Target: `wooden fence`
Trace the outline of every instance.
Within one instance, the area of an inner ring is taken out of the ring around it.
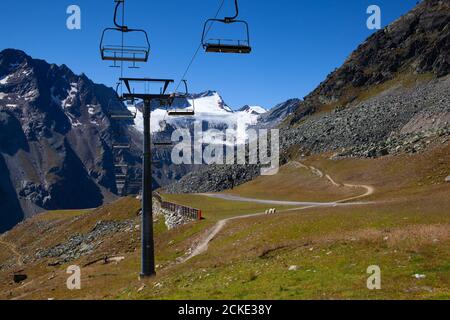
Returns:
[[[153,192],[153,198],[155,198],[160,204],[162,209],[167,210],[171,212],[177,213],[189,219],[194,221],[198,221],[202,220],[202,210],[197,209],[177,204],[165,201],[163,199],[160,194],[155,192],[154,194]]]

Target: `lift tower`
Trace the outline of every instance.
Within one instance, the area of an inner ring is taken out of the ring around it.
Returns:
[[[142,222],[141,231],[142,251],[141,278],[150,277],[156,274],[155,267],[154,240],[153,239],[153,213],[152,184],[152,164],[151,149],[152,143],[150,126],[151,120],[151,106],[153,101],[169,103],[173,98],[173,95],[166,94],[168,86],[175,80],[165,79],[135,78],[120,78],[120,81],[123,82],[128,92],[123,94],[123,98],[127,100],[137,99],[143,101],[144,142],[143,161],[142,204]],[[162,83],[163,87],[159,94],[139,93],[135,93],[132,87],[132,82],[148,83]]]

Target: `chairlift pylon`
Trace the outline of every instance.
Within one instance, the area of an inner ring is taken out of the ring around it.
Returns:
[[[252,49],[250,43],[250,35],[249,26],[247,22],[243,20],[237,20],[239,12],[238,0],[235,0],[235,15],[231,17],[226,17],[223,19],[209,19],[205,22],[203,31],[202,36],[202,45],[207,53],[226,53],[243,54],[247,54],[251,53]],[[216,22],[228,25],[231,24],[239,24],[245,26],[245,39],[240,40],[232,39],[207,39],[207,35],[210,29],[215,22]]]
[[[100,43],[100,51],[102,60],[107,61],[113,61],[114,63],[113,67],[120,67],[115,63],[120,62],[132,62],[133,64],[132,68],[136,68],[136,63],[143,62],[147,62],[150,54],[150,43],[148,35],[146,31],[142,29],[132,29],[127,26],[118,24],[117,19],[118,10],[121,5],[124,9],[125,4],[125,0],[115,0],[116,3],[114,15],[114,23],[115,27],[106,28],[103,31]],[[105,36],[108,34],[113,34],[115,33],[122,35],[127,34],[141,34],[143,42],[142,46],[133,46],[121,44],[105,44]]]

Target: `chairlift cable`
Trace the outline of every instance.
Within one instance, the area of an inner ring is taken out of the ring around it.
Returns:
[[[202,44],[200,43],[193,56],[185,71],[178,84],[175,90],[175,94],[176,93],[186,77],[188,73],[196,58],[202,47]],[[219,15],[225,3],[225,0],[222,0],[221,4],[220,4],[219,8],[216,13],[215,17],[216,19]],[[207,35],[211,29],[213,25],[212,23],[209,27],[209,28],[206,33]]]

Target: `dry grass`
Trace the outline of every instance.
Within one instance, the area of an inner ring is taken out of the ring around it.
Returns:
[[[378,190],[370,199],[377,202],[368,205],[300,210],[272,216],[264,216],[231,222],[210,244],[208,252],[182,264],[175,263],[217,220],[246,213],[259,212],[262,207],[249,203],[238,203],[189,195],[167,196],[174,201],[205,209],[206,220],[171,231],[166,230],[161,220],[156,223],[155,241],[158,267],[158,277],[142,282],[137,279],[140,257],[140,235],[138,230],[105,237],[99,249],[93,254],[69,264],[83,265],[103,255],[126,257],[118,264],[97,263],[82,269],[82,291],[68,291],[65,286],[67,265],[53,267],[48,265],[49,260],[26,263],[25,272],[30,278],[22,285],[11,284],[11,274],[16,267],[10,253],[0,250],[0,298],[41,299],[53,298],[60,299],[449,299],[450,288],[449,228],[450,224],[449,197],[450,186],[443,183],[443,175],[449,172],[449,146],[445,145],[425,154],[368,160],[355,159],[334,161],[324,157],[311,158],[304,161],[330,174],[337,182],[373,184]],[[14,244],[24,256],[32,257],[37,249],[51,247],[62,242],[75,233],[88,233],[99,220],[131,220],[138,225],[139,219],[136,214],[140,204],[136,199],[126,198],[105,207],[90,211],[54,212],[30,219],[0,238]],[[282,170],[279,177],[263,178],[241,187],[242,195],[265,197],[269,194],[280,199],[304,200],[308,190],[327,190],[327,197],[339,197],[342,190],[336,190],[324,180],[302,170],[290,167]],[[367,267],[374,264],[379,265],[383,271],[382,291],[372,292],[366,289]],[[299,272],[288,272],[290,265],[299,265]],[[421,280],[415,279],[413,274],[423,274],[427,277]],[[264,190],[272,185],[277,186],[273,192]],[[293,198],[289,198],[289,188],[292,188]],[[137,292],[145,284],[145,288]]]
[[[309,168],[305,168],[292,163],[281,168],[278,174],[273,176],[262,176],[248,183],[238,187],[227,193],[244,197],[263,199],[291,201],[320,202],[328,202],[335,201],[359,195],[364,191],[353,188],[345,187],[336,188],[325,176],[321,176],[315,173]]]

